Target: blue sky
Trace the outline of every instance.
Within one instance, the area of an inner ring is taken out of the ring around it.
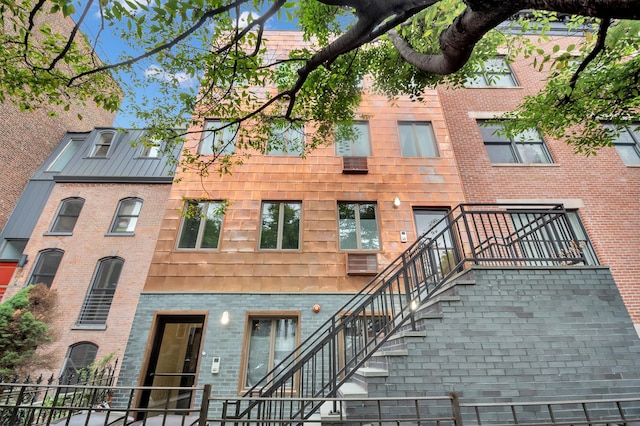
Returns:
[[[101,21],[97,5],[93,4],[94,9],[87,16],[81,27],[82,32],[93,42],[98,35],[100,40],[96,47],[96,52],[105,63],[114,63],[118,61],[122,54],[135,55],[142,53],[133,51],[119,37],[115,28],[106,26],[101,30]],[[154,95],[155,89],[152,76],[159,78],[163,77],[162,71],[154,67],[153,63],[145,62],[134,67],[129,73],[136,73],[140,76],[145,76],[147,84],[127,91],[128,95],[126,96],[114,122],[115,127],[141,127],[145,124],[140,122],[128,110],[131,104],[139,104],[144,95]],[[270,23],[269,29],[292,29],[296,27],[290,22],[275,21]],[[118,76],[124,86],[131,82],[131,75],[121,71]],[[184,85],[195,85],[197,82],[184,80]],[[81,6],[78,6],[79,11]]]

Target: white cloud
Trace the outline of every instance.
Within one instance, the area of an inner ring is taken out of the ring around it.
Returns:
[[[195,79],[191,77],[185,73],[181,72],[177,73],[169,73],[165,71],[157,65],[151,65],[144,71],[145,77],[152,79],[166,81],[170,82],[174,81],[178,83],[180,86],[185,87],[191,86],[195,83]]]

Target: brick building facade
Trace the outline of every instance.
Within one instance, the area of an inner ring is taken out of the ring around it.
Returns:
[[[575,153],[565,142],[542,136],[550,157],[547,162],[528,162],[510,163],[490,160],[478,120],[493,118],[501,113],[513,110],[524,96],[534,94],[544,85],[545,73],[536,70],[531,63],[533,59],[520,59],[511,64],[512,73],[516,80],[515,86],[487,86],[453,90],[442,88],[438,90],[467,201],[471,203],[518,202],[539,203],[560,202],[577,211],[592,242],[601,264],[610,267],[623,299],[637,329],[640,333],[640,253],[634,249],[639,243],[640,218],[637,213],[640,208],[640,166],[626,164],[614,147],[601,148],[595,157]],[[548,43],[571,43],[568,37],[557,37]]]

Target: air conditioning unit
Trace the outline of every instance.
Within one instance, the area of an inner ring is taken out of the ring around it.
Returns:
[[[360,253],[347,253],[347,275],[375,275],[378,273],[377,256],[375,253],[366,254]]]
[[[352,157],[345,156],[343,159],[343,174],[364,174],[368,173],[367,157]]]

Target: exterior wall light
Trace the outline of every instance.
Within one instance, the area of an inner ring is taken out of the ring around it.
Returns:
[[[399,198],[400,197],[395,197],[393,203],[394,208],[398,208],[400,206],[401,202]]]
[[[226,325],[229,323],[230,319],[229,313],[228,311],[224,311],[222,314],[221,319],[220,321],[222,325]]]

